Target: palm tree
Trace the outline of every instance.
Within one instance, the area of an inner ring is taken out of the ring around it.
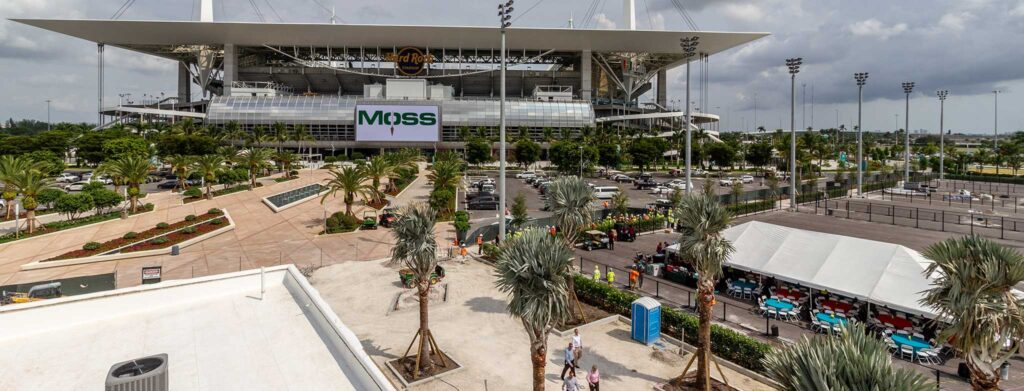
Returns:
[[[390,264],[400,264],[407,270],[412,270],[419,300],[419,329],[413,340],[413,344],[419,337],[415,363],[412,372],[413,380],[421,374],[430,375],[434,367],[433,356],[438,358],[447,367],[445,355],[438,346],[429,328],[428,315],[429,293],[433,283],[432,276],[438,264],[437,255],[437,244],[434,231],[437,213],[428,204],[418,203],[405,208],[400,214],[400,218],[395,222],[393,233],[396,239],[396,243],[392,250]],[[404,356],[410,358],[411,343]]]
[[[224,139],[228,140],[233,142],[237,140],[239,141],[244,140],[247,135],[247,133],[241,129],[239,122],[233,120],[226,123],[224,127]]]
[[[572,276],[571,267],[572,251],[561,242],[551,237],[545,231],[535,228],[530,228],[523,231],[522,235],[508,240],[498,256],[496,270],[497,279],[496,286],[503,292],[508,293],[511,297],[506,309],[511,315],[520,319],[530,340],[530,353],[532,368],[533,391],[544,391],[544,377],[548,344],[547,337],[552,327],[568,318],[570,302],[569,297]]]
[[[177,177],[177,183],[176,188],[180,187],[183,190],[187,189],[187,184],[186,180],[191,170],[194,157],[181,155],[172,155],[166,157],[163,159],[165,163],[171,166],[171,170]]]
[[[718,202],[717,196],[691,194],[683,198],[681,206],[677,211],[677,224],[681,233],[679,245],[679,254],[683,260],[690,263],[699,276],[697,296],[699,320],[696,357],[697,361],[697,387],[703,389],[710,387],[709,367],[711,356],[711,313],[714,301],[714,286],[722,270],[722,264],[734,250],[732,244],[722,235],[722,231],[728,227],[732,217],[730,212]],[[677,380],[681,382],[686,375],[687,367]]]
[[[392,171],[394,167],[388,157],[384,155],[378,155],[371,158],[361,166],[367,176],[371,179],[373,188],[377,191],[374,195],[373,201],[376,203],[382,202],[383,197],[380,191],[381,179],[387,177]]]
[[[119,159],[105,162],[102,166],[105,172],[114,177],[120,177],[128,188],[131,212],[134,213],[137,211],[138,199],[141,184],[144,183],[152,167],[150,159],[134,155],[129,155]]]
[[[271,126],[272,134],[272,140],[276,143],[278,143],[276,149],[279,153],[282,149],[282,144],[290,140],[290,135],[289,131],[287,127],[284,123],[280,122],[276,122]]]
[[[354,217],[352,210],[352,205],[357,195],[361,196],[365,199],[371,199],[375,190],[369,185],[365,183],[367,178],[364,172],[360,168],[349,166],[344,166],[340,170],[333,168],[329,171],[333,178],[327,180],[325,186],[328,190],[321,199],[322,204],[328,196],[334,196],[340,191],[343,195],[343,199],[345,206],[345,213]]]
[[[256,188],[256,179],[259,173],[269,165],[269,160],[271,159],[273,151],[265,148],[251,148],[242,152],[238,156],[238,162],[249,170],[250,184],[250,190]]]
[[[207,199],[213,199],[212,186],[216,179],[217,172],[221,169],[225,161],[222,155],[214,154],[209,154],[198,157],[194,160],[195,170],[202,175],[206,189],[206,195]]]
[[[555,132],[553,128],[549,127],[545,127],[542,131],[542,137],[545,144],[545,159],[550,160],[550,156],[549,156],[551,144],[555,141]]]
[[[567,247],[572,248],[579,236],[593,221],[593,191],[583,179],[576,177],[559,177],[549,186],[545,203],[548,210],[552,212],[552,217],[563,234],[563,238]]]
[[[401,171],[406,170],[414,169],[418,170],[418,163],[421,158],[420,151],[410,148],[404,148],[398,151],[390,153],[385,155],[389,161],[392,168],[389,172],[386,192],[397,192],[398,190],[396,185]]]
[[[927,391],[935,389],[935,385],[920,373],[908,368],[894,368],[886,345],[865,330],[863,324],[851,324],[848,329],[837,338],[819,337],[809,338],[805,335],[800,342],[785,349],[774,349],[764,360],[768,376],[780,384],[784,390],[801,391],[832,390],[888,390]]]
[[[314,139],[305,125],[300,124],[293,127],[291,136],[291,140],[297,142],[299,146],[298,154],[301,154],[303,149],[303,143],[307,141],[315,141],[315,137]],[[310,147],[310,154],[312,151],[312,147]]]
[[[26,211],[26,222],[29,234],[34,233],[36,224],[35,213],[35,209],[39,206],[36,197],[40,191],[50,188],[50,182],[42,171],[33,168],[15,174],[11,179],[18,192],[22,194],[21,202],[23,207]]]
[[[1021,350],[1024,336],[1024,299],[1015,296],[1012,289],[1024,280],[1024,257],[1016,251],[975,235],[952,238],[928,247],[923,254],[934,262],[928,266],[924,272],[925,276],[937,275],[932,284],[932,288],[926,291],[920,302],[933,308],[945,326],[939,333],[937,340],[948,341],[957,351],[962,352],[971,374],[971,382],[973,390],[998,390],[1000,366]]]
[[[229,162],[234,161],[237,157],[239,153],[238,147],[231,145],[225,145],[217,148],[216,153],[222,157],[225,162]]]
[[[248,138],[245,143],[250,146],[254,145],[258,148],[262,148],[262,145],[270,139],[266,133],[266,128],[261,125],[257,125],[253,127],[252,132],[248,134]]]
[[[5,202],[6,208],[5,218],[9,219],[13,218],[14,210],[14,201],[17,197],[18,191],[13,179],[20,173],[33,169],[40,169],[39,164],[35,163],[30,159],[25,156],[4,155],[0,157],[0,179],[3,183],[3,188],[2,197]]]
[[[291,178],[291,169],[295,161],[299,159],[298,155],[290,151],[284,150],[276,152],[273,156],[273,160],[280,165],[284,172],[284,178]]]

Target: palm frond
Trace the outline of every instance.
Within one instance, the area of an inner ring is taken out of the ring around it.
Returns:
[[[568,281],[572,278],[570,268],[573,253],[562,242],[552,237],[542,230],[534,228],[523,230],[522,235],[506,241],[498,257],[496,271],[498,289],[511,296],[507,309],[510,315],[521,319],[532,341],[545,336],[553,325],[569,317]]]
[[[730,212],[718,202],[718,197],[694,193],[683,197],[676,214],[676,219],[680,233],[680,248],[679,252],[684,259],[691,263],[702,278],[707,278],[714,281],[721,272],[722,264],[734,250],[733,246],[721,233],[729,226],[732,217]]]
[[[417,203],[407,207],[400,211],[398,220],[394,221],[393,234],[396,239],[389,264],[400,264],[413,271],[419,282],[428,281],[437,264],[437,244],[434,231],[437,214],[430,206],[424,203]]]
[[[567,243],[573,244],[581,233],[592,223],[594,210],[593,204],[594,198],[593,191],[583,179],[576,177],[561,177],[551,183],[546,192],[547,198],[545,202],[548,210],[552,212],[552,217],[564,236]]]

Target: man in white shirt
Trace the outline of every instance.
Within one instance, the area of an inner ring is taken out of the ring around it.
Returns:
[[[572,337],[572,343],[574,360],[573,361],[574,367],[578,367],[578,361],[582,354],[582,343],[581,336],[579,332],[578,328],[574,330],[574,334]]]

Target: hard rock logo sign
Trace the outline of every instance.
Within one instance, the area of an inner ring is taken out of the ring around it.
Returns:
[[[412,47],[406,47],[401,49],[396,53],[393,52],[386,55],[384,60],[395,63],[397,71],[402,75],[407,76],[419,76],[424,72],[426,64],[434,63],[434,59],[433,55],[424,52],[418,48]]]

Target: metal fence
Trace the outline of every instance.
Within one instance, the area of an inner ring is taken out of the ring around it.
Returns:
[[[814,213],[823,213],[828,216],[838,217],[946,232],[953,232],[965,234],[972,234],[1003,239],[1024,240],[1024,219],[983,213],[965,212],[881,203],[848,199],[840,200],[820,200],[815,203]]]

